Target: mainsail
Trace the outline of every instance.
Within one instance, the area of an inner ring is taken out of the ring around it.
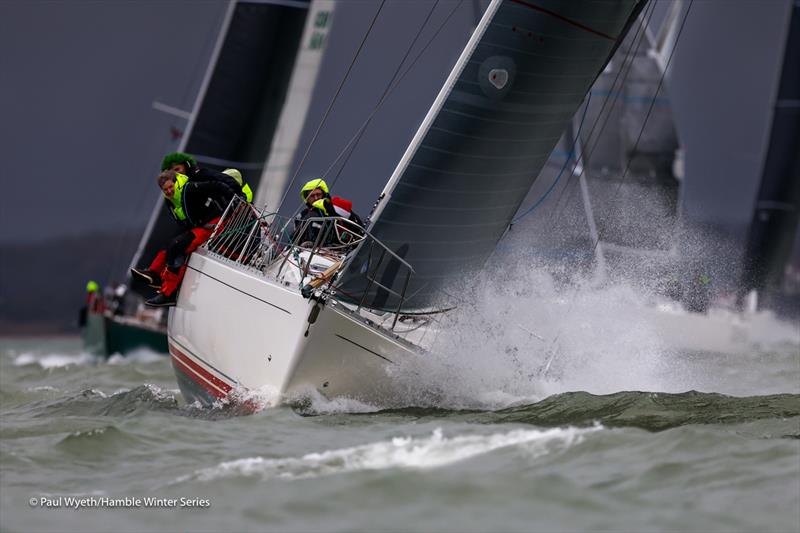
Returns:
[[[361,303],[369,307],[415,309],[430,307],[453,280],[480,269],[495,247],[573,115],[642,8],[646,0],[493,0],[384,190],[373,213],[370,232],[412,266],[414,272],[409,280],[399,274],[397,261],[377,262],[366,246],[356,252],[341,280],[341,297],[368,291]]]

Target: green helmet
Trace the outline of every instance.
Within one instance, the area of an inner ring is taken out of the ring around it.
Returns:
[[[86,292],[91,293],[93,293],[99,291],[99,286],[95,281],[91,280],[87,282],[86,288]]]
[[[191,155],[181,152],[173,152],[165,155],[162,161],[161,168],[162,171],[171,169],[172,166],[176,164],[185,164],[190,167],[193,167],[197,165],[196,161]]]

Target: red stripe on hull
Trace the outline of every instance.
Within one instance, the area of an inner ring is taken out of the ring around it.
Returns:
[[[187,366],[173,354],[171,359],[174,368],[179,371],[198,385],[217,398],[222,399],[226,397],[224,393],[215,388],[198,376]]]
[[[207,370],[196,363],[188,356],[170,344],[170,352],[173,356],[173,360],[177,359],[182,364],[192,369],[195,373],[204,378],[210,383],[219,389],[224,394],[225,394],[231,391],[233,387],[209,372]]]

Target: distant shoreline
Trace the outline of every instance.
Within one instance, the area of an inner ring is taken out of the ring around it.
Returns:
[[[79,330],[65,331],[63,324],[51,323],[21,323],[17,324],[9,322],[0,321],[0,339],[25,339],[37,337],[64,338],[76,338],[81,336]]]

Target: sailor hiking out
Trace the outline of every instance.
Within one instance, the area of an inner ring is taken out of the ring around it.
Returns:
[[[146,271],[132,269],[132,274],[159,289],[159,294],[145,303],[151,306],[173,306],[177,299],[177,290],[184,275],[189,255],[209,238],[215,225],[234,196],[244,198],[245,194],[235,181],[228,175],[206,170],[204,176],[191,178],[173,170],[165,170],[158,177],[158,183],[164,196],[165,203],[169,211],[183,229],[170,243],[166,249],[159,252]]]

